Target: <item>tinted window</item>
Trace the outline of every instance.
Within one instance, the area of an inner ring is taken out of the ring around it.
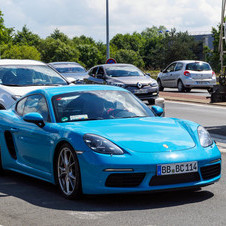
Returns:
[[[107,75],[111,77],[119,77],[136,76],[140,76],[144,75],[144,73],[136,67],[131,65],[132,66],[128,65],[118,65],[114,66],[105,66],[105,70]]]
[[[31,112],[36,112],[40,113],[43,117],[44,121],[49,121],[49,114],[47,104],[45,98],[41,95],[32,95],[27,97],[27,100],[25,104],[23,115],[24,115]]]
[[[166,71],[164,72],[173,72],[176,64],[175,62],[174,64],[172,64],[164,70]]]
[[[82,121],[83,120],[96,120],[107,119],[122,118],[141,117],[154,116],[153,112],[144,104],[135,97],[128,92],[120,91],[111,91],[98,90],[94,91],[90,91],[70,93],[62,95],[53,96],[52,100],[55,112],[56,121],[59,122]]]
[[[1,77],[0,83],[4,85],[13,86],[31,86],[52,85],[67,85],[67,82],[55,71],[48,66],[46,65],[17,65],[13,66],[0,66],[0,79]]]
[[[176,68],[175,66],[175,71],[179,71],[182,70],[183,66],[183,64],[181,63],[177,63]]]
[[[89,75],[90,75],[92,76],[96,74],[98,67],[94,67],[96,68],[91,69],[89,73]]]
[[[186,65],[186,70],[199,71],[207,71],[211,70],[211,68],[209,64],[208,63],[198,62],[193,62],[195,63],[190,63]]]

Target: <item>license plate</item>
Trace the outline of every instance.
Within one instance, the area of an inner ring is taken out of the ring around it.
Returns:
[[[148,93],[148,90],[144,89],[140,89],[142,90],[134,90],[134,93]]]
[[[175,163],[173,164],[165,164],[157,165],[157,176],[167,175],[180,174],[184,173],[197,172],[198,170],[198,165],[197,161],[194,161],[192,162]]]
[[[196,83],[198,84],[207,85],[209,84],[209,82],[201,81],[197,81]]]

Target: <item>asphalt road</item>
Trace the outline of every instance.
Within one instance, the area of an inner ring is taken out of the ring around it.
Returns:
[[[204,97],[210,96],[209,92],[205,89],[193,89],[189,92],[185,92],[182,94],[189,95],[193,95],[202,96],[206,96]],[[165,92],[179,93],[177,88],[165,88],[164,91]]]
[[[226,138],[226,107],[224,107],[209,105],[198,104],[188,103],[176,102],[166,101],[165,104],[165,108],[166,116],[169,117],[173,117],[185,119],[189,120],[194,121],[204,126],[212,135],[216,135],[225,136],[225,140]]]
[[[23,225],[90,225],[94,226],[99,225],[109,226],[140,225],[203,225],[225,225],[226,219],[225,211],[226,207],[226,156],[224,153],[223,157],[222,179],[218,182],[210,186],[202,188],[202,191],[192,192],[183,191],[146,194],[95,196],[86,196],[81,200],[76,201],[66,200],[57,192],[55,186],[41,181],[17,174],[11,173],[4,177],[0,177],[0,225],[8,226],[14,225],[18,226]]]

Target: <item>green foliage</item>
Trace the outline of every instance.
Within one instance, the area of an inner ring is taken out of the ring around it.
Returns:
[[[41,41],[40,37],[36,34],[34,34],[25,26],[27,25],[23,26],[22,31],[16,31],[18,32],[14,35],[13,42],[15,44],[20,45],[24,45],[35,46],[37,49],[39,46]]]
[[[121,49],[116,52],[115,58],[118,64],[119,63],[126,63],[133,64],[140,68],[143,68],[144,67],[144,63],[140,55],[136,53],[136,52],[132,50]]]
[[[0,9],[0,45],[2,44],[6,44],[11,42],[12,38],[13,28],[7,28],[4,26],[4,22],[3,15]]]
[[[16,45],[8,45],[10,46],[5,45],[2,50],[2,54],[1,58],[6,59],[27,59],[40,60],[41,58],[39,51],[34,47],[33,46],[21,45],[20,46]]]
[[[59,40],[64,43],[70,44],[71,41],[67,35],[65,35],[62,31],[61,33],[59,29],[55,29],[54,31],[49,37],[53,38],[55,40]]]
[[[86,68],[89,68],[99,63],[102,58],[101,52],[100,52],[96,46],[87,44],[80,44],[82,45],[78,45],[78,49],[80,53],[79,60],[79,61],[84,63],[86,66]]]
[[[41,57],[42,61],[46,62],[63,61],[77,61],[79,56],[79,53],[77,49],[70,45],[63,42],[59,39],[54,39],[51,37],[49,37],[44,40],[43,39],[40,46],[41,52]]]

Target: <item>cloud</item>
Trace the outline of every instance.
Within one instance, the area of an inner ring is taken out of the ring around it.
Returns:
[[[58,28],[70,37],[72,37],[84,34],[93,37],[96,41],[100,40],[105,41],[106,20],[105,16],[106,10],[106,0],[18,0],[0,0],[0,8],[4,15],[4,19],[6,27],[15,27],[15,30],[20,30],[26,24],[31,31],[38,34],[42,37],[48,36],[54,29]],[[135,31],[141,32],[147,27],[158,26],[163,25],[169,29],[175,28],[179,31],[187,31],[191,32],[195,31],[200,32],[204,31],[208,32],[220,22],[221,3],[217,1],[207,0],[144,0],[109,0],[110,20],[110,38],[119,33],[131,33]]]

